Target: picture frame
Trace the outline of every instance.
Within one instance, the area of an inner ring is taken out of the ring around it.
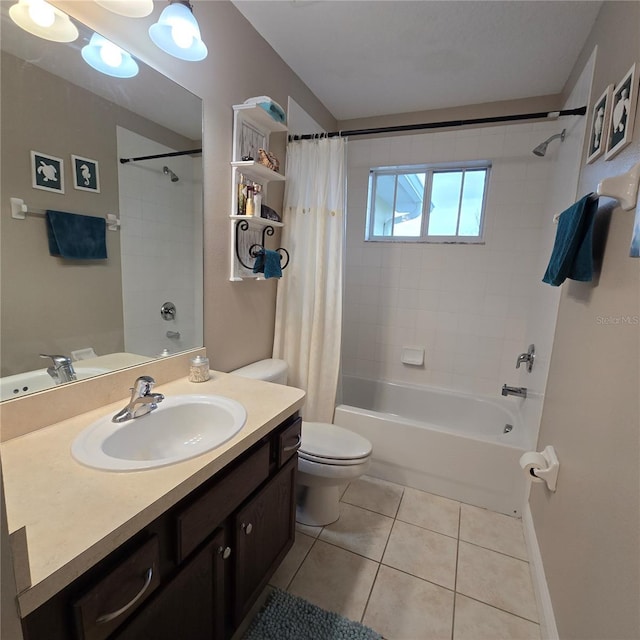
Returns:
[[[592,113],[587,160],[587,164],[593,163],[597,159],[605,152],[605,148],[607,143],[610,123],[610,114],[614,85],[610,84],[593,106]]]
[[[635,62],[622,79],[616,86],[613,92],[610,114],[610,121],[605,159],[610,160],[632,141],[638,89],[638,85],[636,73],[636,65]]]
[[[64,194],[64,163],[63,159],[40,152],[32,150],[30,152],[31,161],[32,183],[33,188],[61,194]]]
[[[262,148],[266,148],[266,138],[265,134],[251,124],[245,121],[243,121],[240,128],[240,137],[239,142],[240,156],[240,160],[246,157],[251,157],[254,161],[258,161],[258,149]]]
[[[637,204],[635,212],[634,224],[632,234],[632,238],[630,248],[629,256],[633,258],[640,258],[640,200]]]
[[[100,193],[99,166],[98,161],[73,154],[71,156],[71,162],[73,174],[73,187],[77,190]]]

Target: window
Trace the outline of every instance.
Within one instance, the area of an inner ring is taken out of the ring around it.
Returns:
[[[371,169],[369,180],[367,241],[404,241],[477,243],[482,241],[483,217],[490,165],[486,163],[469,163],[464,165],[454,164],[431,166],[387,167]]]

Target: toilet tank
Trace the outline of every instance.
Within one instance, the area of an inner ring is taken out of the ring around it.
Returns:
[[[243,377],[250,378],[286,385],[287,379],[288,365],[284,360],[278,359],[264,359],[232,371],[229,373]]]

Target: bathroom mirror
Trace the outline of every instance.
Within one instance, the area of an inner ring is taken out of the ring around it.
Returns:
[[[200,152],[122,164],[119,159],[201,149],[202,100],[138,60],[139,72],[134,78],[120,79],[98,72],[84,62],[80,53],[94,32],[72,19],[80,31],[79,39],[69,44],[48,41],[23,31],[8,18],[9,2],[1,2],[1,114],[2,118],[0,232],[0,354],[2,401],[55,385],[46,369],[53,364],[39,354],[73,355],[79,379],[130,366],[152,358],[202,346],[202,161]],[[66,259],[50,255],[45,211],[52,210],[111,219],[106,232],[107,259]],[[23,200],[28,210],[22,219],[12,217],[10,197]],[[170,301],[175,307],[174,314],[161,313],[161,307]]]

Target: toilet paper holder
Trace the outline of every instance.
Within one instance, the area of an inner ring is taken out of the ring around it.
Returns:
[[[529,466],[529,472],[534,481],[546,483],[550,491],[555,492],[556,488],[559,468],[559,461],[553,445],[547,445],[543,451],[537,454],[540,460],[540,466]],[[520,462],[528,455],[525,453]],[[543,460],[545,466],[543,466]]]

